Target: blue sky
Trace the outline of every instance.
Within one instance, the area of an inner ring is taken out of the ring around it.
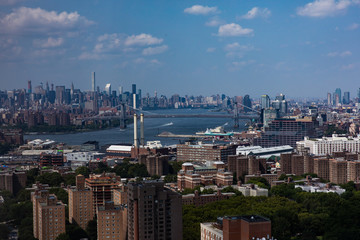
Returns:
[[[26,88],[28,80],[32,80],[34,86],[47,82],[69,87],[73,81],[75,88],[86,90],[91,88],[90,73],[95,70],[97,83],[102,90],[106,83],[111,83],[114,90],[123,85],[125,90],[129,90],[132,83],[136,83],[143,92],[153,94],[155,90],[160,94],[170,95],[175,93],[192,95],[224,93],[231,96],[249,94],[254,98],[266,93],[272,96],[280,92],[293,97],[326,97],[326,92],[333,92],[338,86],[344,91],[350,91],[353,98],[360,84],[360,0],[274,0],[270,1],[244,0],[209,1],[165,0],[133,0],[129,1],[113,0],[100,1],[96,0],[57,1],[53,0],[0,0],[0,55],[1,89]]]

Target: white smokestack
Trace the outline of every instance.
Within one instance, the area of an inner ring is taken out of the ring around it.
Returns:
[[[141,113],[140,118],[140,142],[143,147],[144,145],[144,115],[145,114]]]
[[[133,101],[134,117],[134,147],[138,147],[138,139],[137,135],[138,137],[137,130],[137,121],[136,106],[136,94],[133,94]]]
[[[138,136],[137,131],[137,115],[138,114],[134,113],[134,147],[138,147],[138,143],[137,134]]]

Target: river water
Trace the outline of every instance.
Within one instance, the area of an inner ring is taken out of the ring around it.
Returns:
[[[233,129],[234,121],[230,118],[192,118],[145,118],[144,123],[145,128],[144,133],[146,141],[160,140],[163,145],[179,144],[179,139],[161,137],[157,137],[156,135],[163,132],[170,132],[174,134],[181,134],[190,135],[200,131],[206,131],[207,128],[214,128],[218,126],[224,126],[225,131],[240,131],[245,129],[245,125],[248,120],[240,120],[240,127],[237,129]],[[126,129],[115,128],[103,130],[79,133],[40,135],[25,135],[24,140],[43,139],[49,139],[65,143],[71,145],[79,145],[87,141],[98,141],[100,145],[126,143],[133,143],[133,124],[129,124]],[[229,114],[222,112],[211,112],[206,109],[167,109],[165,110],[157,110],[145,111],[144,114],[184,114],[188,115],[193,114],[204,114],[208,115],[211,114],[220,115]],[[140,125],[138,121],[138,132],[140,138]]]

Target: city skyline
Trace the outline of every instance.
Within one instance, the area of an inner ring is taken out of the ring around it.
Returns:
[[[27,81],[31,80],[34,87],[42,82],[48,81],[58,85],[70,86],[73,81],[76,88],[91,90],[91,72],[96,72],[96,83],[102,91],[108,82],[115,89],[122,85],[126,89],[131,89],[131,84],[135,83],[147,92],[152,93],[156,91],[166,94],[210,95],[220,93],[232,96],[248,94],[256,98],[264,94],[272,96],[282,93],[292,97],[318,97],[325,98],[327,92],[333,93],[334,89],[340,88],[344,91],[350,90],[350,97],[356,97],[357,81],[360,72],[359,47],[357,43],[360,36],[359,2],[354,0],[330,0],[273,2],[259,1],[240,2],[232,0],[225,2],[203,1],[172,2],[156,0],[150,4],[146,1],[109,1],[105,2],[93,1],[61,1],[1,0],[0,21],[0,69],[2,73],[2,89],[26,88]]]

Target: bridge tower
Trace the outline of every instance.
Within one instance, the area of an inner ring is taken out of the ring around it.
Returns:
[[[235,101],[234,110],[234,128],[239,128],[239,116],[238,105]]]

